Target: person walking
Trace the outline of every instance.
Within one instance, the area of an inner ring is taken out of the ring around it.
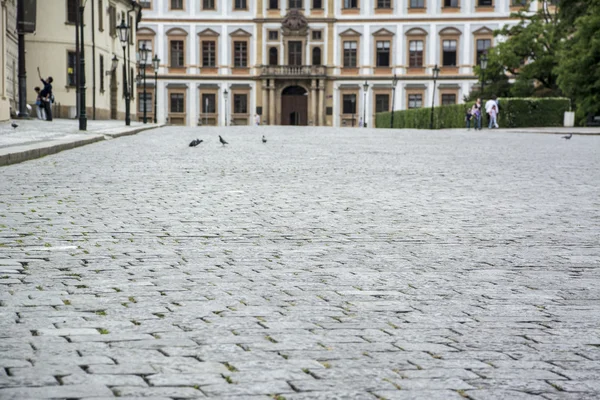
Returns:
[[[465,118],[467,130],[470,131],[471,126],[471,122],[474,116],[474,110],[476,110],[475,106],[471,107],[473,108],[467,108]]]
[[[40,93],[40,95],[46,116],[46,121],[52,121],[52,112],[51,108],[52,100],[52,87],[53,77],[48,77],[45,81],[41,76],[40,71],[38,67],[38,74],[40,79],[44,86]]]
[[[255,125],[258,126],[260,125],[260,116],[257,114],[255,114]]]
[[[46,120],[46,115],[42,100],[40,87],[35,87],[34,89],[37,95],[36,100],[36,108],[37,118],[41,120]]]
[[[476,109],[475,130],[479,129],[480,131],[482,128],[482,103],[481,98],[478,98],[474,106]]]
[[[498,128],[498,125],[496,121],[497,115],[497,107],[494,105],[493,105],[489,113],[490,120],[489,125],[489,129]]]
[[[496,117],[498,116],[499,110],[498,112],[499,108],[497,101],[497,97],[496,96],[492,96],[492,98],[486,102],[485,107],[486,113],[489,117],[489,121],[490,129],[493,125],[496,128],[500,127],[499,126],[495,121],[492,126],[491,119],[491,111],[494,106],[496,109]]]

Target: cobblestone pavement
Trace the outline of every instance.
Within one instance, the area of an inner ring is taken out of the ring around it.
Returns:
[[[88,146],[0,169],[0,399],[7,399],[147,397],[153,399],[219,398],[224,399],[598,399],[600,390],[600,136],[580,136],[566,142],[560,136],[495,132],[428,132],[357,129],[258,128],[200,129],[170,127]],[[205,141],[194,149],[186,145],[196,136]],[[216,134],[220,134],[231,144],[221,147]]]

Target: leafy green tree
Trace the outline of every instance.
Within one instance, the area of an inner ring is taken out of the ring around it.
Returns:
[[[491,56],[496,62],[504,67],[506,72],[513,76],[515,81],[512,91],[513,95],[521,94],[529,92],[533,95],[550,96],[560,95],[561,91],[557,83],[558,76],[554,69],[558,64],[558,55],[566,34],[564,27],[559,22],[558,11],[560,7],[549,7],[550,0],[542,0],[542,6],[539,11],[532,13],[528,11],[531,1],[528,0],[524,9],[512,15],[520,20],[516,25],[506,25],[501,29],[496,31],[495,35],[501,39],[494,49]]]
[[[600,114],[600,0],[588,0],[584,2],[572,0],[565,0],[560,4],[567,8],[573,7],[564,12],[565,23],[570,27],[570,34],[560,55],[560,61],[555,71],[558,75],[558,84],[565,93],[574,100],[580,115],[595,114]]]
[[[478,90],[475,90],[465,97],[465,101],[468,102],[476,100],[477,98],[488,99],[495,95],[498,97],[507,97],[511,96],[511,84],[503,66],[497,61],[496,54],[493,50],[488,53],[488,64],[485,72],[478,66],[474,66],[474,71],[478,78],[481,85],[483,79],[485,83],[483,90],[480,86]]]

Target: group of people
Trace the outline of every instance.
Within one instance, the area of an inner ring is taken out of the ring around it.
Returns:
[[[53,77],[48,77],[45,81],[41,76],[40,72],[38,67],[38,74],[40,79],[43,84],[43,88],[35,87],[34,89],[37,95],[36,102],[36,106],[37,118],[41,120],[52,121],[52,104],[54,99],[52,91],[52,87]]]
[[[474,123],[474,129],[477,130],[477,129],[482,130],[483,108],[488,116],[489,123],[488,129],[499,128],[497,121],[499,112],[499,106],[496,95],[491,98],[491,99],[486,102],[485,107],[482,106],[482,102],[480,98],[478,98],[475,104],[471,108],[467,110],[466,117],[466,125],[468,130],[470,130],[472,120]]]

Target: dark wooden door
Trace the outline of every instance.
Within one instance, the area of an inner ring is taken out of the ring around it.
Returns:
[[[308,98],[306,90],[298,86],[286,88],[282,93],[281,122],[282,125],[291,125],[304,126],[308,125]]]
[[[110,119],[118,119],[118,110],[117,106],[118,94],[118,89],[116,75],[116,70],[113,70],[111,75],[110,88]]]

